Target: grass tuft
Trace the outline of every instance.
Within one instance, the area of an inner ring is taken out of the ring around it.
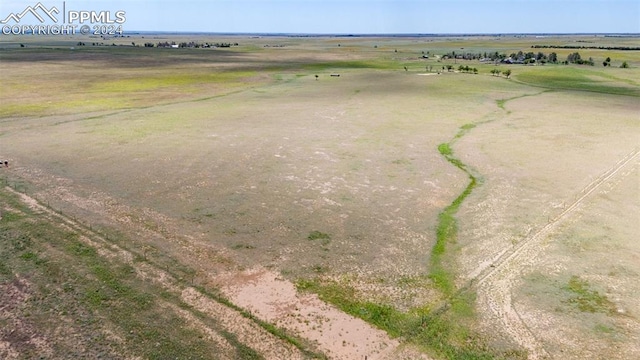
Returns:
[[[326,239],[328,240],[331,238],[330,235],[316,230],[315,230],[311,232],[307,237],[308,240]]]
[[[321,245],[325,246],[329,244],[331,240],[331,236],[329,234],[314,230],[307,237],[308,240],[312,240],[312,241],[316,240],[320,240]]]
[[[572,276],[568,282],[564,289],[570,292],[571,296],[567,302],[573,305],[583,312],[596,313],[615,313],[615,305],[604,295],[600,294],[597,290],[593,290],[588,282],[579,278],[578,276]]]

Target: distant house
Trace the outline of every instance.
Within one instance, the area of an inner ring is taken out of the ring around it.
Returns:
[[[173,44],[172,43],[171,48],[179,48],[179,45],[177,44]]]
[[[514,59],[510,57],[508,57],[504,59],[500,62],[507,64],[524,64],[525,62],[521,60],[517,59]]]

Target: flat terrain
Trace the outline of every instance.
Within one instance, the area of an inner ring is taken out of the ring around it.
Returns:
[[[1,37],[0,42],[0,159],[10,163],[0,169],[0,288],[0,358],[50,357],[177,358],[482,359],[603,358],[624,359],[640,357],[639,259],[638,228],[640,140],[640,52],[605,49],[638,46],[638,37],[459,37],[389,38],[359,37],[135,36],[114,39]],[[596,65],[518,65],[447,57],[452,51],[478,53],[556,52],[560,61],[577,51]],[[162,41],[238,44],[227,48],[148,48],[131,45]],[[512,71],[511,76],[490,74],[495,69]],[[532,49],[532,44],[556,47]],[[601,66],[608,56],[613,66]]]

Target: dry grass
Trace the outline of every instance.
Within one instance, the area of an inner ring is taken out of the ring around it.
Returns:
[[[2,86],[0,118],[3,156],[11,160],[12,168],[0,175],[27,180],[27,189],[69,213],[121,235],[129,247],[198,281],[204,288],[215,289],[208,274],[263,266],[283,274],[288,280],[327,280],[341,285],[354,303],[372,304],[371,309],[395,309],[384,314],[406,314],[437,306],[445,297],[427,277],[440,214],[467,186],[468,176],[441,156],[437,145],[446,143],[455,157],[483,181],[459,204],[456,241],[441,255],[443,269],[459,288],[533,231],[543,226],[587,185],[637,146],[637,70],[564,67],[513,67],[513,80],[488,76],[494,65],[478,64],[480,75],[449,73],[433,76],[416,76],[431,64],[437,69],[449,63],[418,59],[424,50],[437,53],[459,48],[507,52],[528,51],[536,38],[503,38],[417,39],[356,38],[352,39],[234,38],[241,46],[227,50],[184,49],[168,50],[119,47],[68,49],[75,39],[55,49],[15,48],[0,51],[0,60],[14,71],[0,73]],[[638,323],[632,304],[627,315],[579,312],[570,306],[570,279],[574,276],[586,281],[583,293],[601,296],[616,304],[630,304],[635,296],[633,250],[626,220],[608,222],[618,211],[633,214],[634,200],[621,192],[615,199],[593,199],[595,210],[571,217],[550,238],[534,264],[516,275],[514,305],[544,348],[554,347],[582,357],[577,338],[589,331],[608,334],[610,340],[593,338],[592,355],[608,356],[608,347],[619,340],[624,354],[636,355],[638,350],[630,342]],[[480,338],[467,330],[456,330],[437,355],[465,353],[465,340],[482,345],[486,340],[498,356],[522,345],[500,332],[500,321],[478,307],[480,323],[467,308],[444,319],[480,330]],[[605,223],[609,240],[631,246],[628,252],[577,251],[591,240],[581,239]],[[535,321],[541,311],[559,332],[577,340],[563,346],[541,332],[546,323]],[[552,295],[548,303],[537,302],[526,286],[538,286]],[[607,270],[593,272],[580,257],[598,260]],[[638,174],[632,172],[619,184],[629,192]],[[640,67],[638,56],[626,53],[613,55]],[[583,57],[605,55],[598,50],[585,50]],[[625,265],[613,266],[616,258],[625,258]],[[557,325],[571,318],[570,327]],[[608,290],[606,281],[619,284]]]

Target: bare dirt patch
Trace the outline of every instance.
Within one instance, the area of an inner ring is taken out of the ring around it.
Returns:
[[[399,342],[391,339],[383,331],[375,329],[365,322],[344,313],[318,299],[317,294],[299,294],[294,285],[280,276],[264,269],[257,268],[237,274],[230,274],[220,277],[223,292],[236,304],[245,308],[268,322],[275,324],[318,344],[320,349],[334,359],[358,359],[367,357],[369,359],[386,359],[396,352]]]

